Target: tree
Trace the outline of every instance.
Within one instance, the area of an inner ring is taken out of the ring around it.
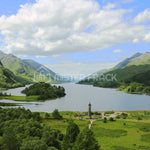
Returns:
[[[111,117],[110,116],[109,121],[115,121],[113,117]]]
[[[57,148],[53,147],[48,147],[48,150],[59,150]]]
[[[48,147],[44,141],[39,139],[39,137],[29,137],[25,139],[24,139],[22,144],[20,148],[20,150],[47,150]]]
[[[107,118],[105,116],[103,122],[106,123],[107,123]]]
[[[62,97],[66,95],[65,93],[65,89],[63,87],[59,86],[60,87],[52,86],[48,83],[40,82],[41,83],[36,83],[26,88],[21,92],[27,95],[25,96],[36,96],[36,99],[39,100],[43,100],[55,98],[60,97]]]
[[[52,113],[53,118],[56,119],[62,119],[62,117],[59,113],[58,109],[55,109]]]
[[[78,125],[76,124],[72,121],[70,121],[66,131],[66,134],[63,141],[62,148],[63,150],[67,150],[72,149],[74,142],[75,142],[78,135],[80,131]]]
[[[14,128],[8,128],[4,134],[3,136],[2,145],[2,149],[5,150],[18,150],[19,149],[18,142],[16,135],[13,129]]]
[[[57,130],[52,129],[48,127],[46,127],[43,129],[42,140],[50,147],[54,147],[58,149],[60,149],[61,145],[59,139],[58,140],[60,132]]]
[[[45,117],[47,120],[50,116],[48,113],[45,113]]]
[[[98,143],[95,138],[93,133],[89,128],[85,128],[78,136],[75,143],[73,147],[73,150],[99,150],[100,146],[99,147]]]

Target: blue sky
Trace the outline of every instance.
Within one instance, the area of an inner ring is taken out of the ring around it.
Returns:
[[[145,52],[150,52],[150,1],[146,0],[116,0],[92,0],[38,0],[39,1],[31,0],[6,0],[0,2],[0,49],[4,52],[13,54],[23,59],[32,59],[47,66],[59,74],[83,74],[87,75],[106,68],[110,68],[122,60],[138,52],[144,53]]]

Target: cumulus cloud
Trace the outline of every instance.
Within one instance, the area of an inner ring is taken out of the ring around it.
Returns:
[[[114,50],[113,53],[122,53],[123,51],[124,50],[116,49],[118,50]]]
[[[150,42],[150,31],[149,33],[145,35],[144,39],[146,42]]]
[[[149,8],[147,9],[146,9],[142,12],[137,15],[134,20],[135,23],[144,23],[150,21],[150,8]]]
[[[139,43],[139,39],[135,38],[137,39],[133,39],[133,43]]]
[[[119,43],[123,43],[131,41],[135,39],[142,39],[144,36],[145,27],[136,24],[131,26],[124,17],[130,10],[115,8],[114,4],[109,4],[103,7],[99,5],[96,1],[92,0],[37,0],[35,4],[26,4],[21,6],[16,15],[6,16],[0,16],[0,33],[5,37],[3,42],[6,46],[5,49],[9,52],[18,55],[30,55],[43,56],[60,55],[66,53],[86,52],[98,50],[106,48]]]

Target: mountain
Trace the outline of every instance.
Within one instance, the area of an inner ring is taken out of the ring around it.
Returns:
[[[6,54],[1,51],[0,52],[0,60],[4,66],[5,67],[11,71],[17,76],[20,78],[21,78],[28,82],[32,82],[43,81],[53,83],[55,83],[59,81],[55,81],[55,79],[57,75],[51,70],[43,65],[36,62],[32,60],[23,60],[11,54]]]
[[[133,62],[134,62],[134,58],[135,59],[142,55],[141,53],[137,53],[135,54],[129,58],[127,58],[118,64],[114,67],[113,66],[112,70],[120,69],[124,67]]]
[[[104,69],[99,71],[98,71],[92,74],[85,78],[85,79],[89,79],[96,78],[104,73],[108,72],[110,70],[106,69]]]
[[[135,66],[142,65],[150,65],[150,52],[146,52],[146,53],[140,55],[140,56],[133,58],[131,62],[126,65],[128,66],[137,65]]]
[[[0,52],[0,60],[4,66],[5,67],[11,71],[17,76],[24,78],[24,80],[30,81],[31,83],[32,79],[31,79],[32,77],[32,73],[33,75],[34,71],[31,66],[30,66],[22,61],[22,60],[11,54],[6,54],[1,51]]]
[[[137,53],[135,54],[129,58],[127,58],[118,64],[114,67],[110,69],[104,69],[96,72],[85,78],[86,79],[96,78],[105,73],[115,70],[120,69],[135,61],[137,57],[141,56],[143,54],[139,53]]]
[[[142,92],[147,91],[150,93],[149,87],[150,85],[146,83],[150,83],[150,80],[148,75],[150,74],[150,52],[146,52],[148,53],[140,54],[142,53],[137,53],[131,57],[126,59],[125,60],[121,62],[109,71],[105,72],[104,74],[99,76],[95,78],[92,78],[80,81],[79,83],[82,84],[91,84],[95,86],[104,87],[114,88],[119,87],[121,86],[120,90],[124,90],[127,92],[132,92],[136,91],[136,88],[140,86],[141,86],[143,90]],[[146,87],[146,89],[143,88]],[[137,84],[132,84],[135,83]],[[135,90],[130,90],[133,89]],[[147,89],[148,87],[148,91]]]
[[[46,74],[50,73],[52,76],[56,76],[56,73],[51,70],[43,65],[39,63],[38,63],[35,61],[30,59],[27,59],[23,60],[23,61],[30,66],[35,70],[39,72],[40,71],[41,71]],[[42,71],[42,69],[43,69],[43,70]]]
[[[9,70],[4,67],[0,61],[0,86],[1,90],[3,87],[4,89],[7,88],[5,89],[10,88],[22,86],[24,85],[22,81],[22,83],[20,82],[20,78],[18,78]]]

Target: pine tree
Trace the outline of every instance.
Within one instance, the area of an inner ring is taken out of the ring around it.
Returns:
[[[89,128],[85,128],[78,136],[75,143],[73,147],[73,150],[99,150],[100,146],[99,147],[98,143],[95,138],[93,133]]]
[[[78,135],[80,131],[78,125],[76,124],[72,121],[70,121],[66,131],[66,134],[63,141],[62,148],[64,150],[68,150],[72,149],[74,142],[75,142]]]
[[[2,149],[5,150],[18,150],[19,145],[18,147],[18,141],[15,133],[13,129],[14,128],[8,128],[4,134],[3,136]]]

